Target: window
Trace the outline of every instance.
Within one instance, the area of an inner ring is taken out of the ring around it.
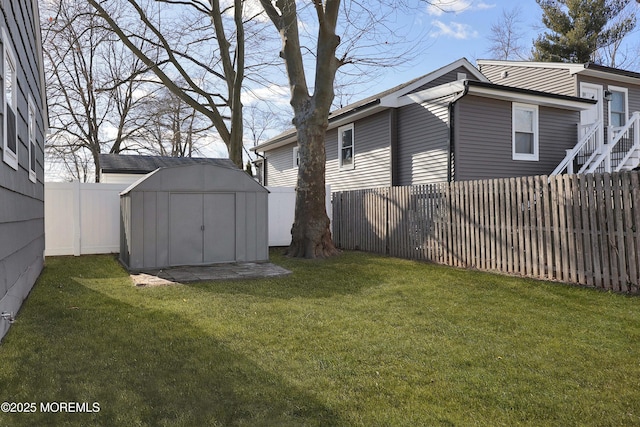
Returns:
[[[628,118],[627,114],[628,108],[628,90],[624,88],[609,86],[609,89],[611,93],[611,100],[609,103],[609,125],[616,127],[621,127],[625,125]]]
[[[339,165],[340,169],[354,169],[354,156],[355,152],[354,137],[354,124],[348,124],[350,125],[343,126],[338,129],[339,161]]]
[[[297,146],[293,148],[293,157],[292,159],[294,168],[298,168],[300,164],[299,147]]]
[[[2,31],[3,54],[2,65],[2,98],[3,100],[0,114],[2,115],[3,159],[8,165],[17,170],[18,168],[18,153],[16,127],[16,98],[17,94],[16,75],[16,62],[15,57],[9,46],[9,40],[4,29]]]
[[[36,151],[37,147],[36,140],[36,127],[35,108],[33,100],[29,94],[28,103],[28,117],[29,155],[29,179],[35,183],[37,178],[36,169],[36,158],[37,160]]]
[[[513,160],[538,161],[539,154],[538,151],[538,107],[534,105],[518,104],[514,103],[512,109],[512,156]]]

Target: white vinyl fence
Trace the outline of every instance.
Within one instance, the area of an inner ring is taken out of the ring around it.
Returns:
[[[288,246],[291,241],[291,228],[294,221],[295,205],[295,189],[291,187],[266,187],[270,192],[268,202],[268,206],[269,242],[269,246]],[[326,186],[326,209],[330,219],[332,219],[331,190],[330,186]]]
[[[107,184],[70,182],[72,183],[45,183],[45,256],[64,255],[74,255],[104,253],[118,253],[120,248],[119,240],[120,236],[120,209],[119,194],[130,184]]]
[[[117,253],[120,249],[120,193],[131,184],[105,184],[72,182],[70,183],[45,183],[45,256],[94,254],[101,253]],[[286,187],[269,187],[269,246],[287,246],[291,238],[290,232],[294,217],[295,199],[295,189]],[[327,187],[327,212],[331,217],[331,191]]]

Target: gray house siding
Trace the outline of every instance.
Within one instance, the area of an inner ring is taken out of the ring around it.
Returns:
[[[355,149],[353,169],[340,169],[338,159],[338,128],[330,129],[325,136],[326,162],[326,184],[331,186],[332,191],[338,191],[391,185],[390,144],[392,128],[391,123],[391,111],[384,111],[354,122],[354,141]],[[292,187],[297,184],[297,168],[293,162],[293,148],[297,145],[294,143],[268,151],[267,156],[266,185],[275,187],[279,186]]]
[[[266,153],[266,181],[264,185],[276,187],[295,187],[297,180],[297,168],[293,162],[293,148],[297,145],[294,143],[271,150]]]
[[[458,80],[458,73],[463,73],[467,75],[467,78],[474,78],[465,67],[459,67],[435,79],[411,92],[410,93],[420,92],[420,91],[428,89],[444,84],[453,82]]]
[[[333,129],[327,132],[325,145],[326,149],[326,183],[331,186],[331,191],[342,191],[387,186],[391,184],[391,164],[390,145],[392,128],[391,124],[392,120],[391,111],[384,111],[354,122],[354,141],[355,149],[353,169],[340,169],[338,159],[338,129]]]
[[[397,148],[398,180],[397,185],[412,185],[446,181],[448,173],[448,147],[449,143],[448,106],[450,98],[444,98],[439,100],[432,101],[423,105],[413,104],[399,108],[398,117],[398,144]]]
[[[493,83],[508,86],[541,91],[571,96],[575,96],[576,89],[574,76],[570,75],[569,70],[556,68],[545,68],[499,65],[480,64],[479,67],[480,71]],[[506,77],[503,77],[503,73],[506,73]]]
[[[42,269],[44,260],[44,189],[43,178],[45,117],[43,111],[46,111],[42,95],[41,60],[37,46],[39,39],[39,19],[37,15],[37,2],[19,0],[1,2],[0,7],[3,16],[0,20],[0,27],[4,29],[7,37],[3,42],[12,50],[16,60],[16,86],[17,145],[18,163],[17,170],[10,166],[4,161],[3,144],[0,143],[0,312],[5,312],[15,315],[34,284]],[[34,184],[29,178],[29,161],[28,102],[29,96],[33,100],[35,112],[35,137],[36,179]],[[0,339],[5,335],[9,327],[8,320],[0,319]]]
[[[579,113],[555,108],[539,107],[539,161],[518,161],[512,159],[512,130],[511,126],[512,102],[496,100],[474,96],[466,96],[455,104],[456,135],[454,140],[456,169],[455,181],[549,174],[565,156],[565,150],[573,147],[577,141],[577,131],[576,124],[579,119]]]

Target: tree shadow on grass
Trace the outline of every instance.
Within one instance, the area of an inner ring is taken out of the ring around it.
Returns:
[[[0,425],[169,425],[173,426],[296,425],[340,425],[345,423],[337,414],[315,399],[311,392],[290,385],[278,375],[264,370],[251,360],[208,335],[181,316],[125,303],[83,285],[81,280],[65,281],[64,285],[40,283],[25,304],[18,323],[13,327],[0,348],[0,401],[29,402],[85,402],[98,402],[100,406],[98,413],[34,413],[0,414]]]

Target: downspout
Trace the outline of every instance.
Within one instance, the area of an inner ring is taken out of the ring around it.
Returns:
[[[455,120],[454,111],[456,102],[467,94],[469,89],[468,80],[464,80],[464,87],[463,91],[453,97],[448,106],[448,131],[449,135],[448,148],[447,177],[447,182],[452,182],[454,179],[455,168],[454,170],[455,152]]]

